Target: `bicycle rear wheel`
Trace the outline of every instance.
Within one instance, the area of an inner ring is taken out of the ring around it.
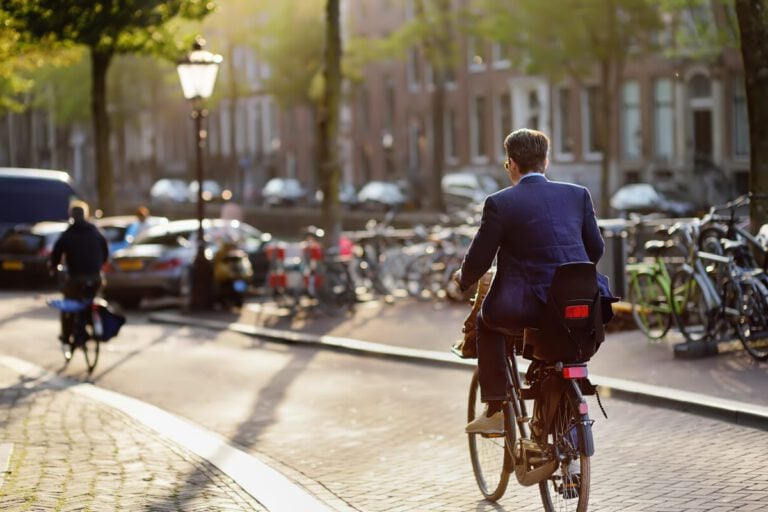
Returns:
[[[648,273],[638,273],[630,282],[628,297],[632,307],[632,313],[637,325],[650,340],[658,340],[665,336],[671,326],[672,320],[672,307],[668,302],[666,292],[661,282],[655,275]]]
[[[674,313],[681,332],[687,341],[692,342],[700,341],[710,336],[710,318],[708,312],[708,306],[703,292],[693,275],[689,271],[681,270],[676,273],[672,280],[672,295],[675,301]]]
[[[579,417],[567,397],[563,395],[559,404],[553,426],[552,432],[549,436],[548,442],[555,447],[561,458],[559,469],[547,480],[543,481],[539,486],[541,496],[544,507],[547,512],[572,511],[579,512],[586,512],[588,507],[590,480],[590,457],[580,453],[578,446],[576,424]]]
[[[511,465],[508,453],[505,447],[505,436],[491,437],[479,434],[468,434],[470,456],[474,474],[479,488],[484,497],[490,501],[496,501],[503,496],[508,484]],[[477,416],[484,413],[484,405],[480,400],[479,373],[476,368],[472,379],[469,393],[468,412],[468,421],[472,421]],[[505,414],[509,411],[507,407]]]

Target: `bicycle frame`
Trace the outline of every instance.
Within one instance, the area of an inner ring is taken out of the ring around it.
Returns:
[[[551,433],[555,416],[563,396],[567,398],[573,410],[578,411],[579,417],[576,422],[579,451],[589,457],[593,455],[595,450],[592,432],[592,424],[587,412],[587,405],[580,386],[581,377],[564,378],[562,362],[546,366],[542,369],[544,376],[535,380],[529,388],[524,388],[518,369],[515,354],[507,355],[506,373],[508,385],[508,395],[512,398],[509,402],[522,438],[516,439],[516,431],[511,424],[505,426],[509,436],[507,447],[510,457],[514,464],[516,478],[521,485],[528,486],[538,484],[549,477],[557,470],[560,461],[558,453],[546,453],[540,444],[531,438],[527,422],[532,419],[528,416],[525,399],[534,399],[544,410],[538,416],[543,420],[537,428],[542,432]],[[586,364],[572,366],[569,368],[583,368],[586,379]],[[586,386],[594,391],[594,387],[586,380]]]

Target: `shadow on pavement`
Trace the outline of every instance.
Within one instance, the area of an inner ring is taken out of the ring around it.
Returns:
[[[292,357],[267,383],[259,388],[250,410],[250,415],[238,425],[237,430],[230,438],[231,442],[241,447],[246,451],[258,444],[259,437],[262,432],[276,421],[275,412],[283,400],[286,391],[294,380],[307,368],[318,352],[314,349],[303,349],[299,348],[292,352]],[[143,510],[150,511],[173,509],[178,510],[186,510],[185,504],[193,499],[203,490],[204,486],[200,486],[200,481],[208,479],[209,471],[201,464],[194,471],[187,474],[181,488],[174,496],[169,496],[161,502],[154,502],[147,505]]]

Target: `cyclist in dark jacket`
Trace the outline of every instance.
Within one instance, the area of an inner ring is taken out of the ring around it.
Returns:
[[[77,202],[70,209],[70,226],[59,238],[55,244],[50,258],[50,267],[55,270],[63,261],[67,265],[67,277],[63,289],[64,297],[70,299],[93,300],[101,285],[101,269],[109,255],[107,241],[98,228],[87,220],[88,214],[88,204]],[[72,321],[72,314],[62,313],[61,317],[62,329],[62,341],[66,340],[73,328]],[[78,335],[82,336],[85,325],[78,325]]]

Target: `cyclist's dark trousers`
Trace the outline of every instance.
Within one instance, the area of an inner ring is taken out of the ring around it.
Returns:
[[[482,319],[482,314],[478,314],[477,323],[477,339],[479,380],[481,391],[481,401],[486,402],[493,400],[507,400],[506,381],[506,342],[508,335],[493,329]]]
[[[83,275],[69,276],[64,284],[63,291],[64,297],[68,299],[85,300],[92,301],[101,286],[101,276],[97,274],[95,275]],[[70,313],[62,312],[60,316],[61,322],[62,335],[66,337],[74,331],[78,334],[77,338],[84,339],[86,325],[88,316],[87,314],[77,315]],[[78,325],[75,325],[75,318],[79,319]]]

